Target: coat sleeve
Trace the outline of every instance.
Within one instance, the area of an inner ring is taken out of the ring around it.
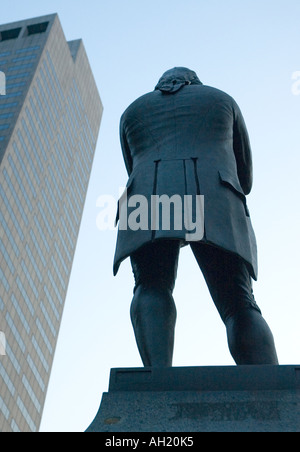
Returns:
[[[244,119],[239,107],[234,100],[233,111],[234,116],[233,133],[233,147],[236,161],[237,165],[237,170],[240,183],[246,196],[251,192],[253,181],[253,172],[252,155],[249,137]]]
[[[123,116],[120,121],[120,139],[123,156],[124,161],[128,175],[130,175],[132,171],[133,162],[132,159],[129,146],[126,137]]]

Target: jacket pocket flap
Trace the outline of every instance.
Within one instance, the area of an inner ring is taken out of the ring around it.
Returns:
[[[243,202],[245,210],[246,217],[250,217],[250,213],[248,208],[247,206],[246,197],[240,184],[238,178],[229,173],[223,170],[224,171],[219,171],[219,173],[220,179],[222,184],[226,186],[239,196],[240,198]]]
[[[225,185],[229,185],[229,188],[231,188],[239,195],[244,199],[245,199],[245,195],[237,177],[223,170],[221,170],[220,169],[219,174],[221,181],[221,183]]]

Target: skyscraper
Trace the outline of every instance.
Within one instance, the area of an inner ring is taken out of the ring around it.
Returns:
[[[6,95],[0,95],[0,366],[0,431],[38,431],[40,423],[65,301],[74,254],[102,115],[102,105],[82,40],[67,42],[64,35],[58,16],[55,14],[0,26],[0,73],[5,74]]]

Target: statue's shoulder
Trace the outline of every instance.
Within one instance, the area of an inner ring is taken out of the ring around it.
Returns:
[[[231,95],[220,89],[207,85],[202,85],[202,92],[207,94],[208,95],[213,96],[217,98],[222,99],[225,101],[231,102],[234,101],[234,100]]]
[[[121,119],[123,119],[129,116],[134,113],[138,113],[139,109],[144,109],[145,107],[149,107],[152,103],[157,101],[160,96],[160,92],[156,91],[152,91],[145,94],[144,94],[137,98],[127,107],[122,115]]]

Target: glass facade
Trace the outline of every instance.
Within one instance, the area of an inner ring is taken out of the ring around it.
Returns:
[[[4,332],[6,340],[5,355],[0,356],[0,432],[38,431],[40,423],[75,250],[102,114],[102,103],[81,41],[66,42],[57,14],[0,27],[0,70],[6,74],[6,96],[0,96],[0,332]]]

